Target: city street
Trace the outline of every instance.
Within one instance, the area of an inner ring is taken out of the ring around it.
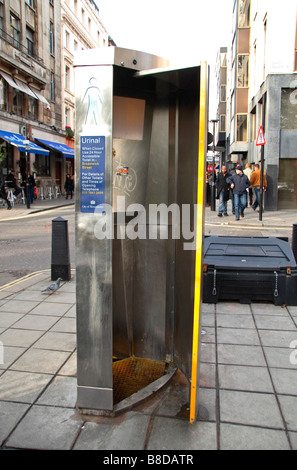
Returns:
[[[70,252],[71,267],[75,268],[75,229],[74,225],[75,213],[74,204],[63,207],[58,207],[43,211],[42,202],[38,202],[38,207],[33,205],[31,210],[42,209],[40,212],[26,214],[23,208],[19,207],[12,211],[7,211],[4,207],[0,211],[0,245],[1,253],[0,276],[0,286],[1,286],[34,272],[51,268],[51,252],[52,220],[58,217],[62,217],[68,221],[68,225]],[[259,222],[259,214],[250,208],[245,209],[245,218],[236,223],[231,213],[231,208],[229,203],[229,217],[218,218],[217,213],[212,211],[207,206],[205,210],[205,235],[259,237],[287,237],[291,245],[292,239],[292,225],[297,222],[295,218],[295,211],[288,211],[268,212],[263,214],[263,221]],[[61,200],[60,205],[66,201]]]
[[[0,286],[4,285],[31,273],[42,270],[51,268],[51,248],[52,226],[52,220],[58,217],[68,220],[68,227],[70,251],[71,267],[75,266],[74,216],[75,212],[74,205],[66,207],[59,207],[53,210],[41,212],[24,217],[20,217],[16,216],[0,223],[0,245],[1,253],[0,276]],[[5,209],[0,211],[0,218]]]

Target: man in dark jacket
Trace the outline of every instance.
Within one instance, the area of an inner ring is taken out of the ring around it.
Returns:
[[[7,194],[5,187],[5,180],[2,171],[2,169],[0,169],[0,197],[4,200],[5,200],[7,204],[7,208],[9,211],[12,207],[11,206],[10,200],[9,202]]]
[[[236,167],[236,174],[227,179],[227,182],[231,185],[231,189],[233,189],[235,209],[235,216],[236,220],[240,220],[240,216],[244,218],[244,211],[246,207],[247,203],[247,189],[249,188],[250,184],[248,177],[244,174],[241,166],[240,165]]]
[[[12,169],[11,169],[9,174],[6,179],[6,181],[8,188],[14,189],[13,197],[14,195],[15,199],[17,195],[22,192],[22,189],[17,185],[17,181],[15,175],[15,171]]]
[[[221,217],[224,213],[224,216],[228,216],[227,209],[227,203],[229,199],[230,195],[230,186],[227,180],[232,175],[227,172],[227,170],[226,166],[222,166],[222,172],[219,173],[217,179],[217,197],[219,200],[219,207],[218,216]]]

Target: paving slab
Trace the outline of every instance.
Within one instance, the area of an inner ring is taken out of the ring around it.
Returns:
[[[30,349],[23,353],[20,359],[16,360],[12,366],[11,365],[11,370],[25,371],[30,372],[43,373],[52,374],[56,374],[57,372],[67,359],[69,356],[69,352],[64,352],[51,350],[33,349]]]
[[[59,407],[39,406],[33,406],[19,424],[8,440],[6,446],[10,448],[44,450],[70,450],[83,423],[79,416],[71,409]]]
[[[103,419],[96,422],[98,423],[87,422],[84,426],[74,447],[75,450],[132,450],[143,450],[147,433],[147,429],[150,421],[150,416],[145,415],[133,412],[129,412],[123,417],[107,421]]]
[[[153,423],[152,430],[148,444],[147,450],[159,450],[166,451],[170,450],[179,451],[204,450],[217,450],[217,432],[215,423],[197,422],[189,426],[188,422],[181,419],[175,419],[163,417],[155,417]]]
[[[6,425],[1,424],[0,429],[0,445],[2,446],[4,442],[8,437],[18,423],[28,410],[30,405],[18,403],[14,403],[2,402],[0,400],[0,422]]]
[[[39,374],[7,370],[3,375],[0,382],[0,401],[7,401],[32,404],[35,401],[52,379],[52,376],[47,374]]]
[[[286,369],[270,368],[270,373],[272,377],[273,384],[277,393],[280,394],[286,394],[296,396],[297,386],[297,368],[290,370]]]
[[[41,331],[32,330],[28,330],[13,328],[8,328],[1,334],[0,332],[0,340],[4,346],[15,346],[20,347],[27,348],[33,345],[44,333]]]
[[[284,425],[275,395],[269,394],[228,390],[220,390],[220,404],[221,422],[227,422],[255,426],[260,426],[270,428],[284,429]]]
[[[220,427],[220,446],[221,450],[286,450],[290,450],[290,446],[285,431],[276,430],[246,426],[235,425],[222,423]]]
[[[127,450],[194,451],[202,449],[224,449],[297,450],[297,366],[296,362],[297,334],[297,307],[279,307],[269,303],[253,303],[249,305],[226,301],[215,304],[202,304],[201,317],[203,332],[200,347],[200,376],[199,403],[209,414],[190,426],[189,421],[188,385],[174,380],[161,392],[147,402],[115,418],[81,415],[75,410],[77,381],[75,277],[63,284],[56,296],[43,296],[40,291],[51,283],[49,270],[0,290],[0,341],[4,347],[4,361],[0,366],[0,444],[3,448],[56,450],[61,449]],[[253,229],[248,216],[243,230]],[[207,230],[218,229],[212,221]]]
[[[58,376],[52,382],[37,401],[36,403],[40,405],[59,406],[69,408],[75,408],[77,396],[77,382],[76,378],[72,377],[68,377]]]
[[[242,366],[222,365],[218,365],[219,381],[219,386],[221,389],[225,389],[241,391],[251,391],[260,392],[273,393],[273,388],[268,370],[269,369],[262,367]]]

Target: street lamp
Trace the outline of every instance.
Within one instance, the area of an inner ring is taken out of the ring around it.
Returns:
[[[28,175],[30,170],[28,154],[28,150],[30,150],[30,141],[28,140],[24,140],[24,143],[26,151],[25,153],[26,155],[26,200],[27,208],[30,209],[30,188],[29,179]]]
[[[218,121],[220,120],[211,120],[211,122],[213,125],[213,158],[212,173],[212,177],[211,196],[211,211],[216,211],[216,204],[215,185],[215,141],[216,137],[215,133],[216,123],[220,122]]]

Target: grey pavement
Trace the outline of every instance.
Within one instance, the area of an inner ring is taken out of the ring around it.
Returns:
[[[76,318],[75,269],[71,281],[63,283],[57,294],[45,297],[40,291],[50,283],[50,270],[32,274],[0,288],[0,449],[12,449],[134,451],[139,450],[156,451],[233,450],[241,449],[282,450],[297,450],[297,307],[279,307],[266,303],[241,304],[237,302],[220,302],[216,305],[202,304],[201,325],[204,333],[201,337],[199,402],[208,412],[208,416],[190,425],[186,410],[188,406],[188,384],[179,370],[170,383],[144,403],[116,417],[83,416],[76,409]],[[205,232],[216,234],[234,234],[237,229],[262,236],[262,229],[267,230],[270,236],[290,234],[297,211],[287,211],[263,214],[264,226],[257,219],[257,214],[248,209],[245,218],[239,222],[240,227],[233,221],[220,220],[207,207]]]
[[[69,198],[66,200],[65,196],[62,196],[58,198],[48,199],[48,198],[44,200],[38,199],[31,204],[29,210],[25,204],[21,203],[15,203],[12,209],[8,211],[5,201],[3,206],[1,198],[0,211],[0,221],[11,220],[15,218],[30,216],[32,214],[65,206],[72,205],[74,206],[74,198],[72,199]]]

